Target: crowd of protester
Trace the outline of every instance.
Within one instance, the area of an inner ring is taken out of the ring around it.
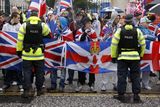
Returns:
[[[48,25],[53,34],[54,38],[58,41],[105,41],[109,38],[114,36],[114,34],[117,30],[125,25],[125,19],[126,15],[124,14],[120,14],[116,11],[115,10],[111,11],[109,17],[108,14],[106,16],[102,17],[97,13],[89,13],[85,11],[87,10],[81,9],[76,12],[75,12],[70,8],[66,8],[68,9],[62,9],[59,16],[57,16],[53,9],[49,9],[46,15],[46,17],[42,18],[44,22]],[[73,85],[74,73],[74,72],[78,72],[78,77],[77,86],[74,91],[80,92],[83,88],[83,87],[86,83],[87,76],[89,76],[89,83],[87,83],[90,88],[90,91],[96,91],[95,88],[95,74],[88,73],[90,75],[86,75],[87,73],[79,71],[75,71],[70,69],[63,69],[59,70],[55,69],[55,71],[51,72],[50,76],[51,82],[51,87],[46,88],[49,91],[59,90],[62,92],[64,91],[66,82],[71,86]],[[135,27],[140,29],[144,36],[147,42],[148,41],[159,41],[160,39],[160,26],[153,23],[156,19],[156,14],[152,13],[148,13],[145,15],[138,11],[135,11],[133,16],[134,16],[132,25]],[[18,9],[17,7],[13,7],[11,13],[11,15],[6,17],[4,13],[1,10],[0,15],[0,29],[1,31],[12,32],[18,33],[19,29],[23,23],[27,20],[25,14]],[[23,75],[22,71],[18,71],[2,69],[3,76],[4,80],[2,88],[2,90],[6,90],[7,89],[11,86],[13,85],[17,85],[19,87],[20,91],[24,91],[23,88]],[[110,80],[113,85],[113,89],[117,91],[117,77],[116,72],[111,72],[113,73],[102,74],[101,90],[104,91],[107,89],[107,84]],[[147,90],[151,90],[152,88],[149,83],[151,72],[146,71],[141,74],[142,83],[141,87]],[[72,32],[71,38],[64,38],[66,37],[62,35],[66,30]],[[57,79],[58,77],[56,72],[61,71],[60,75],[60,81],[58,86],[57,84]],[[156,84],[160,84],[160,72],[158,76],[159,80]],[[51,24],[54,24],[58,26],[56,27],[51,28]],[[130,79],[130,73],[128,73],[128,82]],[[66,73],[68,73],[68,77],[66,79]],[[33,76],[34,78],[34,73]]]

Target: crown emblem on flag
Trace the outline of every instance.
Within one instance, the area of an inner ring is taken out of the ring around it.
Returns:
[[[100,50],[101,50],[100,47],[99,42],[91,42],[91,45],[90,50],[91,54],[99,54]]]

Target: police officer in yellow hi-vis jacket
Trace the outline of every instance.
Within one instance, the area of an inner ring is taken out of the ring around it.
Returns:
[[[32,81],[31,83],[32,68],[36,69],[35,70],[36,81],[37,95],[38,96],[44,93],[42,91],[42,86],[44,82],[44,49],[45,47],[43,41],[43,37],[49,37],[50,39],[50,30],[47,25],[40,20],[41,19],[37,17],[38,15],[38,11],[32,10],[31,12],[31,16],[27,20],[20,28],[18,34],[18,39],[16,48],[17,54],[17,55],[23,59],[22,68],[24,76],[24,82],[23,89],[24,87],[24,92],[22,95],[22,97],[27,98],[29,97],[29,93],[31,86]]]
[[[113,97],[123,102],[126,101],[125,96],[126,86],[127,84],[126,79],[128,75],[128,70],[130,71],[130,75],[132,83],[132,89],[133,95],[134,93],[133,100],[136,102],[141,102],[140,95],[139,97],[140,89],[140,61],[144,54],[145,49],[146,45],[145,43],[145,39],[141,31],[137,28],[135,28],[132,21],[133,21],[133,15],[130,14],[126,15],[125,22],[126,24],[121,28],[117,30],[112,39],[111,48],[111,53],[112,61],[114,64],[117,60],[117,66],[118,74],[117,72],[118,78],[118,83],[117,87],[118,91],[118,96],[115,96]]]

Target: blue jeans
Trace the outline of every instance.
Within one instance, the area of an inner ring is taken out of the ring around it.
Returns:
[[[36,84],[35,82],[37,90],[41,90],[45,79],[44,78],[44,73],[45,75],[44,70],[44,60],[40,60],[34,61],[23,60],[22,66],[23,68],[24,79],[24,83],[23,86],[24,90],[29,90],[31,88],[32,82],[32,78],[31,80],[32,76],[32,69],[34,66],[36,79]]]
[[[54,71],[53,70],[50,76],[51,80],[51,88],[56,88],[57,86],[57,70]],[[65,82],[66,74],[66,69],[62,69],[61,72],[60,81],[59,86],[63,88],[65,87],[65,83],[63,82]]]

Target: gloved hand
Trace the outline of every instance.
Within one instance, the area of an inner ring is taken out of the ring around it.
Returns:
[[[22,55],[22,51],[16,51],[16,55],[17,54],[20,59]]]
[[[117,63],[117,58],[112,58],[112,62],[111,60],[112,63]]]
[[[84,32],[81,37],[80,40],[81,41],[85,41],[86,39],[87,33]]]

